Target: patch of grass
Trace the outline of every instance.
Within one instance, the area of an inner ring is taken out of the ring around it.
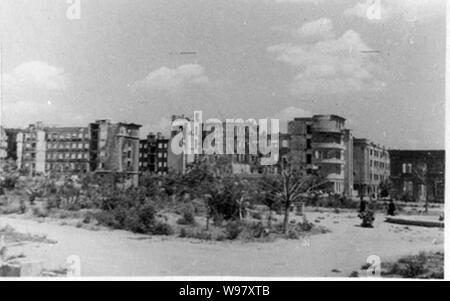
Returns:
[[[0,237],[3,236],[6,243],[12,243],[29,242],[46,243],[53,244],[57,243],[56,241],[48,239],[45,235],[38,235],[26,233],[26,234],[18,232],[15,229],[8,225],[5,226],[1,228],[0,229]]]
[[[203,240],[212,240],[213,237],[211,232],[208,231],[203,229],[189,228],[182,228],[180,232],[179,237],[186,238],[193,238]]]
[[[417,255],[402,257],[397,262],[391,263],[386,263],[382,264],[382,270],[381,275],[387,277],[411,278],[430,279],[443,279],[444,271],[444,254],[439,252],[433,253],[425,253],[423,252]]]

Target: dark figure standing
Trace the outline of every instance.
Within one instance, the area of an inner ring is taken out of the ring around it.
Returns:
[[[396,207],[395,204],[392,199],[391,199],[388,205],[387,214],[387,215],[392,216],[396,215],[395,214]]]

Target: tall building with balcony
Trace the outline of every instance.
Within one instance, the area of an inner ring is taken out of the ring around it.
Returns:
[[[290,137],[290,164],[304,174],[316,174],[328,182],[326,185],[331,192],[350,195],[353,193],[353,168],[352,164],[353,148],[353,137],[351,131],[345,128],[345,119],[336,115],[315,115],[311,118],[296,118],[288,123],[288,133]]]
[[[390,174],[390,158],[388,150],[383,146],[377,144],[367,139],[356,139],[355,137],[353,150],[354,152],[353,162],[354,166],[354,187],[360,196],[370,196],[377,197],[380,192],[380,184],[385,181],[389,180]]]

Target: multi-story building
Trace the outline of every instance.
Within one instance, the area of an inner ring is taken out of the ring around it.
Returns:
[[[304,174],[316,174],[328,182],[324,185],[332,192],[337,193],[353,194],[353,169],[352,165],[353,147],[353,138],[350,130],[345,129],[345,119],[336,115],[315,115],[310,118],[296,118],[288,123],[288,133],[290,137],[289,145],[290,147],[290,165]]]
[[[87,172],[90,170],[89,161],[90,136],[88,127],[45,127],[46,135],[46,171],[54,173],[74,173]]]
[[[4,129],[6,136],[6,144],[7,142],[6,153],[7,153],[6,158],[9,159],[16,161],[17,159],[17,137],[18,133],[22,130],[19,129],[7,128]]]
[[[11,158],[15,155],[18,168],[33,173],[54,173],[63,174],[93,172],[103,177],[109,174],[120,174],[124,181],[130,181],[133,185],[137,185],[139,168],[139,125],[132,123],[112,123],[108,120],[99,120],[86,127],[44,127],[41,122],[22,130],[9,130],[10,136],[16,139],[15,148],[11,147]]]
[[[160,133],[155,134],[153,133],[149,133],[146,139],[140,140],[139,163],[139,168],[140,172],[148,172],[160,174],[167,174],[168,170],[168,153],[169,139],[165,137]]]
[[[445,150],[389,150],[391,164],[390,172],[393,186],[392,193],[394,197],[408,200],[444,202],[445,178]]]
[[[138,185],[139,163],[139,130],[141,125],[130,123],[113,123],[109,120],[99,120],[89,125],[90,139],[89,157],[90,161],[90,171],[94,172],[102,177],[108,177],[115,181],[119,181],[125,184],[129,183],[135,186]],[[120,177],[110,177],[113,175],[120,175]]]
[[[7,138],[5,130],[0,125],[0,171],[4,170],[3,169],[3,165],[5,161],[7,158],[7,146],[8,146],[7,142]]]
[[[16,156],[17,154],[17,167],[31,174],[41,173],[45,173],[46,149],[46,135],[45,130],[41,122],[37,122],[39,123],[29,125],[28,128],[17,133],[16,137],[17,149]]]
[[[192,148],[191,154],[175,154],[171,148],[168,150],[169,156],[168,161],[169,169],[182,173],[186,172],[192,165],[204,160],[212,161],[226,157],[221,163],[227,162],[227,166],[221,166],[223,172],[235,174],[251,174],[274,173],[279,170],[279,165],[260,165],[263,156],[258,152],[259,126],[255,124],[235,122],[234,124],[225,122],[221,124],[221,131],[218,126],[208,126],[197,119],[189,117],[173,115],[172,120],[179,120],[183,119],[185,123],[191,122],[190,133],[194,138],[189,141]],[[178,128],[172,128],[171,137],[169,144],[172,144],[173,138],[186,130],[181,124]],[[282,139],[286,140],[284,149],[280,150],[280,156],[283,151],[287,153],[288,143],[288,134],[281,134],[278,143],[280,143]],[[215,154],[208,154],[208,151],[204,149],[205,144],[210,144],[215,150],[210,150]],[[209,136],[214,133],[217,136],[212,139]],[[180,144],[185,144],[184,139],[181,139]],[[220,144],[215,138],[222,140]],[[272,138],[268,135],[268,141]],[[197,123],[191,121],[196,119]]]
[[[356,139],[355,137],[353,144],[353,150],[354,154],[353,158],[354,172],[354,188],[360,196],[365,196],[378,197],[380,190],[380,184],[385,181],[389,180],[390,174],[390,159],[388,150],[383,146],[374,143],[367,139]]]

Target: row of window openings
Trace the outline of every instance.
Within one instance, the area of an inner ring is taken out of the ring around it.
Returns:
[[[158,162],[157,166],[160,167],[167,167],[167,162]],[[140,162],[140,166],[143,167],[147,167],[148,165],[148,163],[146,162]]]
[[[62,170],[60,171],[67,170],[80,170],[87,171],[87,166],[83,164],[69,164],[71,165],[65,164],[52,164],[48,163],[50,164],[46,164],[46,170]]]
[[[412,164],[410,163],[403,163],[402,166],[402,172],[403,174],[408,173],[412,173]]]
[[[167,149],[168,145],[167,143],[158,143],[158,144],[157,148],[160,149]],[[148,144],[146,143],[144,144],[142,144],[141,148],[146,149],[148,148]]]
[[[88,153],[50,153],[52,154],[47,154],[46,158],[49,159],[87,159],[88,157]]]
[[[370,149],[370,153],[371,157],[373,155],[376,157],[384,158],[388,156],[387,153],[388,152],[383,151],[379,151]]]
[[[158,152],[157,155],[158,158],[167,158],[167,153],[164,153]],[[141,157],[146,158],[148,158],[148,154],[146,153],[141,153]]]
[[[48,134],[48,139],[58,140],[59,139],[79,139],[88,138],[89,135],[86,133],[67,133],[65,134]]]
[[[385,176],[384,175],[380,175],[371,173],[369,174],[371,181],[383,181],[385,180]]]
[[[79,149],[85,148],[85,149],[89,148],[89,144],[87,143],[47,143],[47,148],[50,149],[67,149],[69,148],[74,149],[78,148]]]
[[[373,160],[370,160],[370,167],[383,168],[389,169],[389,163],[382,162]]]

